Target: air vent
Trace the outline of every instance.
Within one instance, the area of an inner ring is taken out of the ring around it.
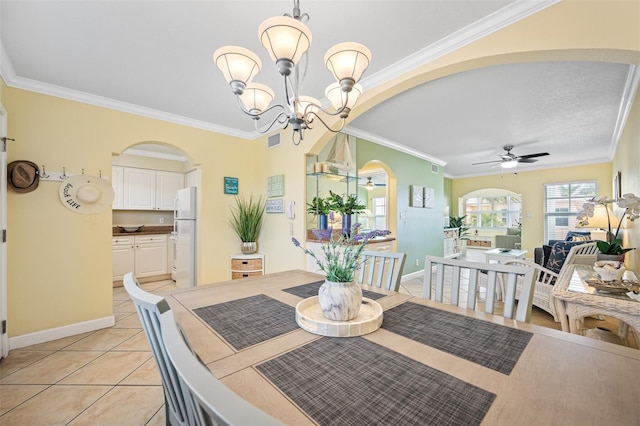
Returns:
[[[439,166],[436,164],[432,164],[431,166],[432,172],[438,174],[439,172]]]
[[[268,137],[267,144],[267,148],[269,149],[277,146],[280,145],[280,134],[278,133]]]

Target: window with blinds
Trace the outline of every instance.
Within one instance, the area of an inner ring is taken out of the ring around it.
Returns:
[[[544,241],[555,240],[563,240],[569,230],[575,230],[578,222],[577,216],[586,200],[597,195],[597,182],[593,181],[579,182],[545,184],[545,236]]]

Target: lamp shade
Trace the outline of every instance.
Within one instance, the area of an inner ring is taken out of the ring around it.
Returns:
[[[367,47],[361,44],[352,42],[347,42],[335,45],[328,50],[325,55],[325,64],[336,80],[336,81],[341,82],[346,79],[351,80],[355,83],[359,81],[362,75],[369,65],[371,53]]]
[[[511,161],[502,162],[501,165],[502,168],[514,168],[517,166],[518,162],[517,160],[509,160]]]
[[[258,31],[258,37],[274,62],[284,59],[292,62],[296,64],[304,53],[309,49],[312,39],[310,30],[305,24],[293,18],[285,16],[267,18],[260,25]]]
[[[338,110],[344,107],[348,108],[350,110],[354,107],[363,90],[361,85],[357,84],[354,85],[352,91],[347,93],[343,91],[339,83],[332,83],[325,89],[325,95],[329,100],[334,108]]]
[[[268,86],[257,83],[252,83],[246,87],[243,93],[239,96],[242,103],[246,110],[253,114],[258,114],[266,110],[275,97],[274,92]]]
[[[595,205],[594,208],[594,213],[593,217],[588,217],[588,224],[581,226],[587,228],[597,228],[607,230],[609,230],[609,222],[612,229],[617,228],[620,223],[618,217],[614,215],[612,211],[607,207],[603,205]],[[608,222],[607,216],[610,218]]]
[[[305,115],[311,113],[318,113],[319,109],[320,102],[315,98],[308,96],[301,96],[297,98],[297,110],[300,114]]]
[[[223,74],[228,83],[235,82],[241,82],[245,85],[249,84],[261,68],[261,62],[258,56],[250,50],[237,46],[225,46],[216,50],[213,56],[214,62]]]

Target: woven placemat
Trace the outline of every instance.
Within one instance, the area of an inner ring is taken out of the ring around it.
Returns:
[[[410,339],[435,348],[507,375],[511,372],[531,338],[531,333],[452,313],[413,303],[407,302],[384,312],[384,320],[382,328]]]
[[[294,287],[283,289],[284,291],[302,298],[304,299],[310,297],[317,296],[319,288],[324,282],[324,280],[315,282]],[[372,300],[376,300],[381,298],[386,297],[386,295],[363,289],[362,292],[363,296]]]
[[[419,425],[423,424],[472,425],[480,424],[495,398],[494,394],[427,366],[384,347],[359,337],[349,338],[334,338],[324,337],[257,366],[258,370],[300,407],[308,415],[320,425]]]
[[[194,309],[195,313],[201,318],[231,345],[238,350],[244,349],[248,347],[294,330],[298,329],[295,319],[295,308],[265,295],[257,295],[250,297]]]

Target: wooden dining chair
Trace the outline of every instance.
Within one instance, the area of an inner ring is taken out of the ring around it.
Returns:
[[[139,316],[142,327],[151,348],[152,353],[160,372],[165,396],[165,410],[167,424],[186,426],[191,424],[176,372],[166,352],[160,324],[160,315],[164,312],[170,311],[170,307],[164,298],[147,292],[141,289],[138,282],[133,273],[127,273],[123,278],[123,285],[133,301]]]
[[[361,255],[362,257],[362,262],[357,273],[357,283],[395,291],[399,290],[404,265],[406,257],[406,253],[372,251],[364,250]]]
[[[190,425],[278,425],[283,424],[241,398],[219,381],[205,365],[198,359],[189,346],[180,327],[176,322],[172,311],[169,310],[161,314],[160,319],[162,334],[168,356],[174,367],[192,420]]]
[[[520,298],[517,304],[515,319],[522,322],[529,322],[531,313],[534,288],[534,269],[529,267],[508,265],[497,263],[484,263],[432,256],[425,256],[425,271],[423,293],[423,298],[432,299],[432,287],[435,287],[435,295],[434,299],[438,302],[443,302],[445,286],[450,285],[451,289],[451,304],[458,306],[464,285],[468,283],[468,296],[466,305],[468,309],[476,310],[476,292],[478,291],[480,279],[486,277],[486,284],[487,290],[484,312],[494,315],[496,292],[500,284],[497,280],[502,279],[505,290],[503,296],[504,307],[502,316],[513,319],[516,302],[516,288],[519,276],[521,280]]]

